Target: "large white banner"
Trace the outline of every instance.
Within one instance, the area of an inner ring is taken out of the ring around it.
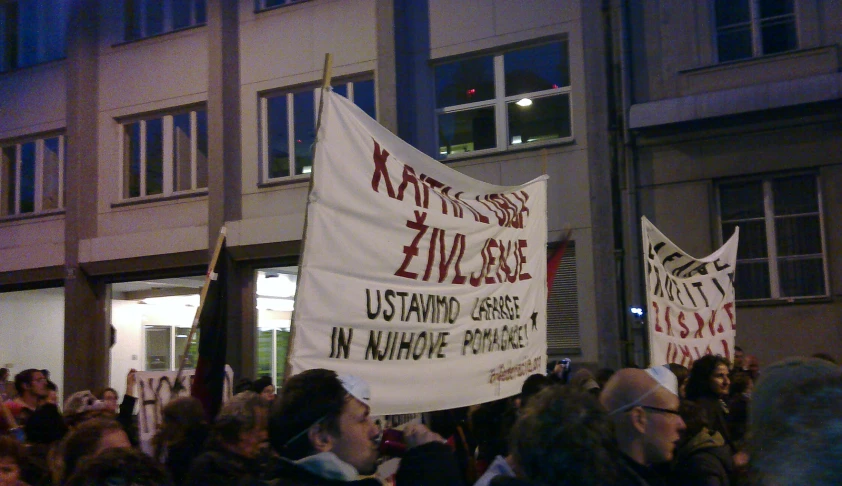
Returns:
[[[696,359],[706,354],[722,355],[728,359],[732,358],[736,329],[734,278],[738,241],[738,227],[730,239],[717,251],[705,258],[697,259],[685,253],[666,237],[644,216],[642,220],[644,259],[647,285],[648,321],[651,366],[675,363],[687,366]]]
[[[374,121],[345,98],[331,92],[326,95],[318,139],[294,317],[293,345],[290,360],[294,374],[311,368],[326,368],[363,377],[371,384],[373,414],[402,414],[466,406],[517,394],[526,376],[546,369],[546,175],[516,188],[496,186],[472,179],[419,152]]]

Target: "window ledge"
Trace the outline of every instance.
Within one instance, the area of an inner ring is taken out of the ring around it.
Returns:
[[[169,195],[157,195],[132,198],[117,202],[111,204],[111,208],[116,208],[140,205],[159,202],[166,202],[176,200],[192,198],[197,198],[208,195],[208,189],[200,189],[193,191],[187,191],[176,193]]]
[[[774,298],[750,300],[737,300],[736,303],[738,307],[769,307],[793,305],[804,304],[829,303],[833,302],[833,297],[829,295],[825,296],[804,297],[784,298]]]
[[[510,153],[528,152],[529,151],[555,146],[572,145],[576,143],[575,137],[569,137],[567,138],[550,140],[541,142],[537,142],[526,144],[522,146],[509,146],[504,149],[487,149],[456,154],[443,158],[437,158],[437,160],[443,163],[448,163],[468,160],[491,156],[504,155]]]
[[[258,183],[257,187],[260,189],[278,187],[299,185],[303,183],[309,183],[310,179],[310,174],[304,174],[300,175],[288,177],[272,179],[265,182]]]
[[[51,216],[62,216],[66,213],[64,208],[45,211],[5,216],[0,217],[0,224],[4,223],[37,219],[50,217]]]
[[[61,62],[67,60],[66,55],[55,59],[46,60],[29,65],[20,67],[16,67],[5,70],[0,72],[0,76],[12,75],[23,72],[31,70],[40,68],[47,65]]]

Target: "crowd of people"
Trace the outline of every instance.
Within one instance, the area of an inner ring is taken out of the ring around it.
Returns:
[[[842,479],[842,369],[828,356],[790,358],[761,369],[739,349],[732,363],[720,356],[701,356],[689,369],[678,365],[608,370],[573,369],[568,359],[558,363],[548,373],[528,376],[518,396],[462,409],[433,412],[402,427],[401,432],[383,431],[370,414],[371,393],[365,380],[324,369],[309,370],[289,378],[277,395],[271,379],[242,380],[211,423],[206,420],[202,403],[188,395],[173,399],[163,408],[161,424],[145,454],[138,445],[134,369],[129,373],[122,402],[114,389],[75,392],[59,407],[47,370],[27,369],[14,376],[14,391],[6,389],[8,370],[0,370],[3,398],[0,403],[0,485],[345,485],[528,485],[719,486],[742,485],[773,486],[838,484]]]

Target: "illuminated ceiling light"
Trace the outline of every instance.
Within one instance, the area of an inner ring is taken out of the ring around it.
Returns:
[[[531,99],[528,98],[524,98],[516,102],[517,105],[523,107],[527,107],[532,105],[533,103]]]
[[[170,296],[160,297],[151,297],[138,301],[139,304],[143,304],[163,306],[177,306],[198,307],[200,303],[200,294],[195,294],[193,295]]]

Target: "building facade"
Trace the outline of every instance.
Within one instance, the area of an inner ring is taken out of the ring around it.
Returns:
[[[110,384],[120,390],[128,369],[177,369],[210,253],[223,225],[234,267],[229,279],[229,361],[238,376],[282,376],[314,141],[315,111],[326,52],[333,55],[332,86],[402,138],[466,175],[497,185],[518,185],[546,172],[550,177],[548,193],[549,242],[556,242],[570,228],[573,237],[550,297],[549,354],[596,366],[616,367],[633,359],[625,309],[617,178],[610,126],[612,84],[606,28],[609,10],[594,1],[411,0],[199,0],[184,2],[150,0],[39,2],[19,0],[2,3],[3,54],[0,78],[0,145],[3,155],[0,177],[0,331],[0,364],[12,364],[12,373],[30,367],[49,368],[66,393]]]
[[[842,176],[842,76],[840,58],[842,3],[811,0],[778,1],[766,0],[697,0],[691,1],[645,0],[612,3],[618,19],[613,28],[625,110],[628,114],[624,182],[620,197],[623,203],[627,248],[625,268],[641,282],[639,254],[639,217],[644,214],[681,248],[698,257],[712,253],[740,226],[740,239],[736,272],[737,324],[736,343],[765,364],[792,355],[828,353],[839,360],[842,347],[841,255],[842,242],[840,184]],[[640,286],[628,286],[629,299],[642,303]]]

